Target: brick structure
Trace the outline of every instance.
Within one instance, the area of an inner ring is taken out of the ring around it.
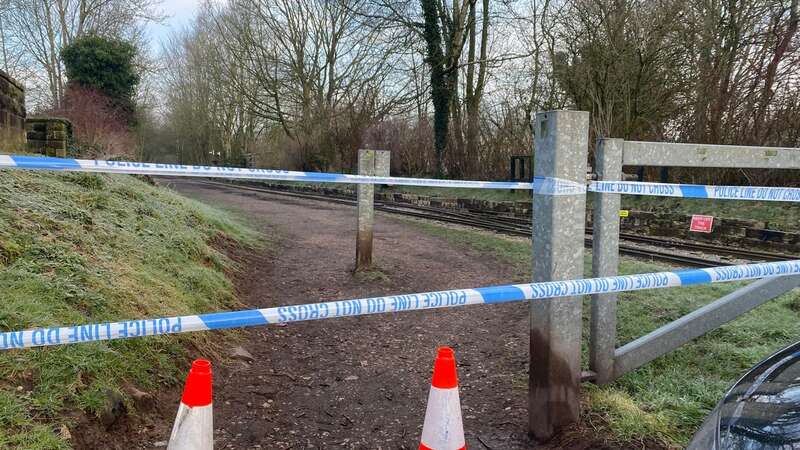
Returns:
[[[4,71],[0,70],[0,152],[9,153],[24,149],[26,140],[25,127],[26,116],[25,103],[25,90],[23,85],[9,76]]]
[[[72,135],[72,128],[71,124],[67,119],[46,117],[30,117],[26,122],[28,150],[35,153],[40,153],[49,156],[66,157],[67,144]]]

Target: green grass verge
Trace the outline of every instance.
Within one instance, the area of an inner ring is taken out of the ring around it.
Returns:
[[[605,430],[621,443],[638,443],[640,448],[646,448],[648,443],[657,442],[669,448],[683,448],[706,416],[731,384],[753,365],[770,354],[798,340],[800,333],[800,293],[795,290],[744,315],[732,322],[667,354],[621,378],[609,386],[584,385],[588,416],[594,427]],[[639,337],[740,287],[746,283],[724,283],[712,285],[621,293],[618,308],[618,346]],[[531,242],[471,231],[454,232],[450,228],[408,220],[426,232],[472,248],[512,264],[518,273],[517,283],[529,279],[531,271]],[[670,270],[669,267],[622,258],[619,272],[626,274]],[[588,320],[589,304],[587,299],[584,304],[584,361],[588,361]],[[590,260],[587,256],[584,273],[590,275]]]
[[[36,172],[2,170],[0,178],[0,330],[9,330],[195,313],[235,306],[232,286],[224,272],[233,264],[210,245],[212,241],[235,240],[247,245],[257,245],[255,233],[225,214],[133,177],[72,173]],[[0,351],[0,448],[49,449],[68,448],[70,443],[59,436],[58,430],[71,424],[76,410],[92,415],[101,414],[109,391],[125,395],[123,386],[132,385],[149,392],[164,384],[179,383],[187,361],[187,347],[215,349],[207,333],[194,333],[185,335],[18,350]]]
[[[767,222],[768,228],[790,232],[800,232],[800,203],[778,202],[746,201],[670,198],[641,196],[623,196],[623,208],[628,209],[681,214],[705,214],[723,218],[756,220]]]

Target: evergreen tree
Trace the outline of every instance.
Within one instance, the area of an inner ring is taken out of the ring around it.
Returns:
[[[134,97],[140,78],[133,63],[136,53],[134,46],[125,41],[91,35],[76,39],[61,52],[66,70],[66,74],[69,81],[82,87],[96,90],[111,99],[114,105],[132,119],[134,110]]]

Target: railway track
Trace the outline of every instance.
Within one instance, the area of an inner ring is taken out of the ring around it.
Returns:
[[[689,242],[672,239],[624,233],[620,233],[619,253],[634,257],[696,267],[714,267],[727,262],[721,259],[726,257],[749,262],[780,261],[799,258],[798,256],[727,247],[712,244]],[[517,217],[510,217],[479,211],[456,211],[392,202],[375,202],[375,210],[387,213],[484,229],[515,236],[531,237],[531,221]],[[197,180],[192,180],[198,183],[299,198],[316,200],[356,206],[354,199],[336,195],[326,195],[296,192],[270,188],[245,185],[239,183]],[[647,248],[642,245],[660,248],[701,253],[699,256]],[[593,246],[590,228],[584,241],[587,247]],[[715,260],[704,255],[714,255],[722,258]]]

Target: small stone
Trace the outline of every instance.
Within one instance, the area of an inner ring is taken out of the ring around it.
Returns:
[[[152,394],[142,391],[131,385],[124,387],[124,389],[127,395],[133,400],[137,410],[144,411],[149,411],[153,409],[155,405],[155,400]]]
[[[168,443],[167,441],[158,441],[153,444],[155,448],[156,447],[165,447],[169,444]]]
[[[121,417],[127,413],[127,409],[124,403],[123,397],[115,391],[108,389],[106,389],[104,393],[106,398],[103,410],[100,415],[100,420],[106,427],[110,427],[112,425]]]
[[[230,357],[233,359],[238,360],[244,361],[250,363],[254,362],[255,360],[251,353],[250,353],[241,346],[237,346],[232,349]]]

